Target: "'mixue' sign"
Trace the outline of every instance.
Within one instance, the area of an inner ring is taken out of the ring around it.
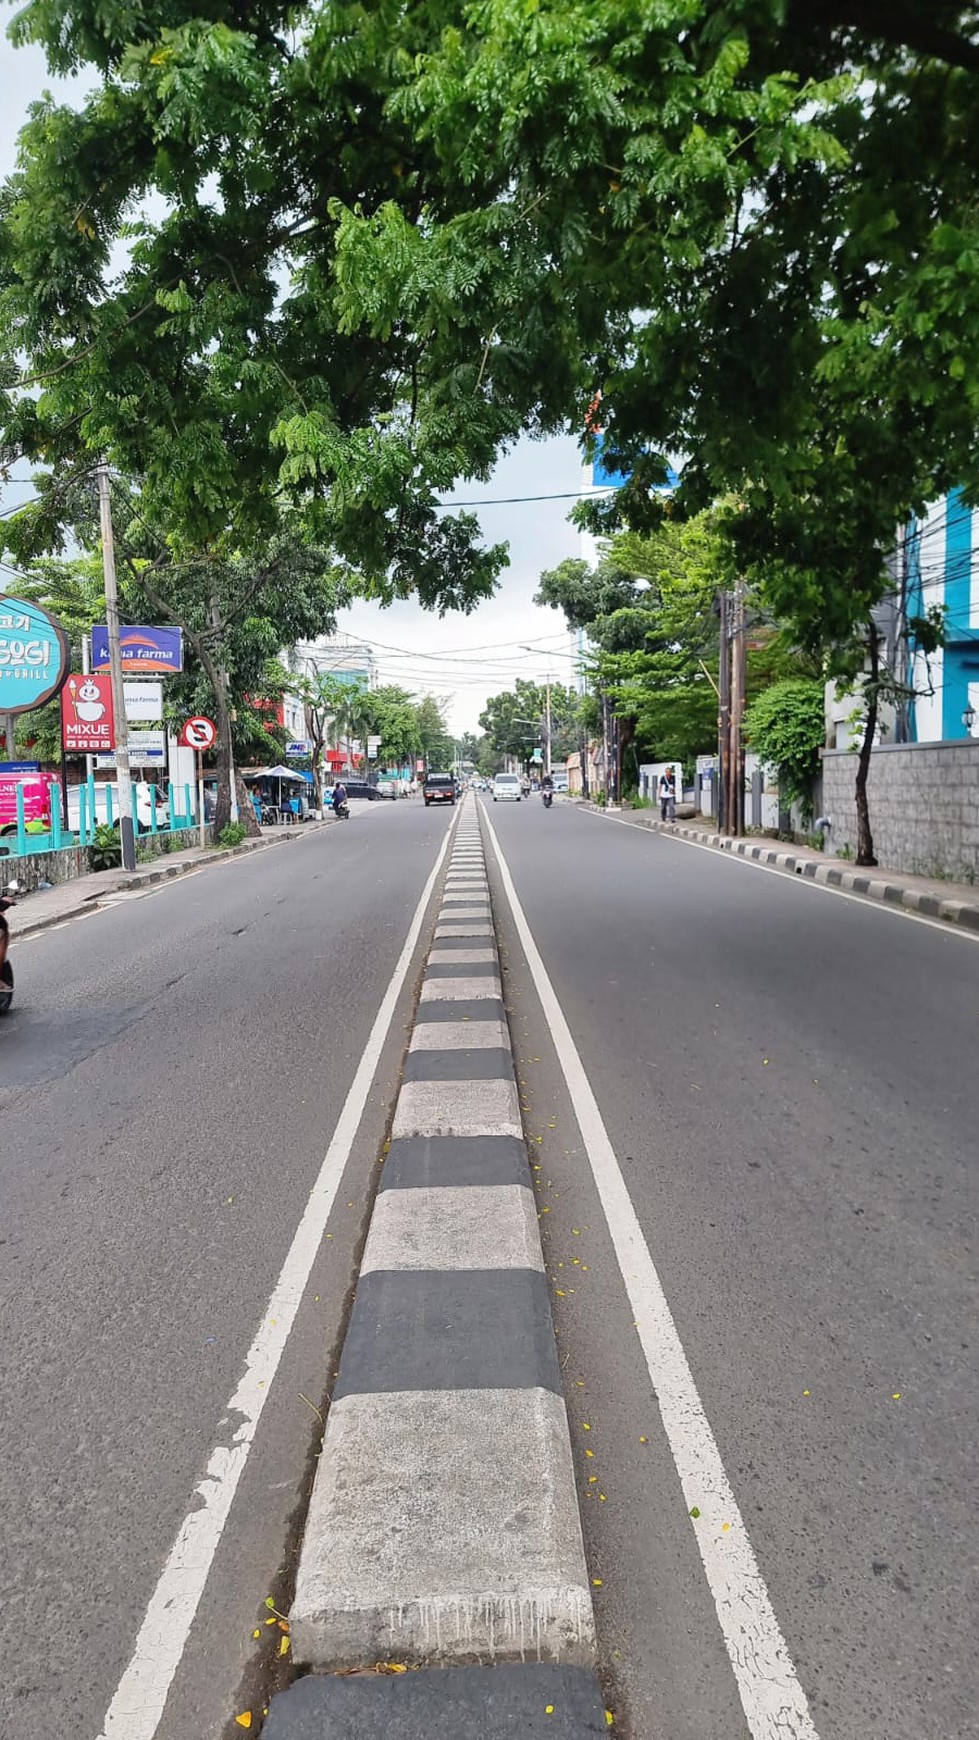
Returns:
[[[110,676],[102,675],[71,674],[62,691],[62,740],[64,750],[69,753],[102,754],[112,752],[115,747],[114,719]]]

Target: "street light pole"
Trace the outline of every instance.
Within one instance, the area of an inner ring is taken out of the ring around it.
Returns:
[[[134,871],[136,867],[135,840],[124,684],[121,657],[118,593],[111,508],[109,467],[104,460],[97,467],[107,631],[114,724],[115,752],[122,864],[125,870]]]

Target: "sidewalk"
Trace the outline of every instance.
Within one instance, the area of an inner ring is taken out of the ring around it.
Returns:
[[[821,884],[908,909],[919,914],[979,932],[979,887],[884,869],[861,869],[845,860],[836,859],[804,845],[793,845],[757,836],[734,839],[718,835],[710,818],[698,817],[666,824],[652,811],[625,812],[614,809],[609,814],[631,824],[692,841],[786,873],[804,876]],[[597,806],[583,803],[582,807],[604,814]]]
[[[11,911],[11,929],[13,945],[41,931],[90,911],[106,898],[119,893],[143,890],[167,880],[229,859],[291,842],[332,824],[333,817],[316,822],[310,821],[296,827],[278,826],[265,829],[259,839],[249,839],[232,848],[189,848],[162,856],[132,872],[116,871],[93,872],[23,896]],[[2,860],[2,866],[9,866],[11,879],[16,879],[16,859]]]

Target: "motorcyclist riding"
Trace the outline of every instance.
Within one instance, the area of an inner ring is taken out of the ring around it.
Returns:
[[[338,817],[340,814],[341,810],[346,803],[346,789],[342,782],[338,782],[334,787],[331,800],[331,806]]]

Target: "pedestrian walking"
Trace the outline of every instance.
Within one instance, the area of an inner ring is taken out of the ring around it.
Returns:
[[[658,793],[661,811],[661,818],[664,822],[675,820],[676,788],[674,767],[668,767],[661,776],[658,785]]]

